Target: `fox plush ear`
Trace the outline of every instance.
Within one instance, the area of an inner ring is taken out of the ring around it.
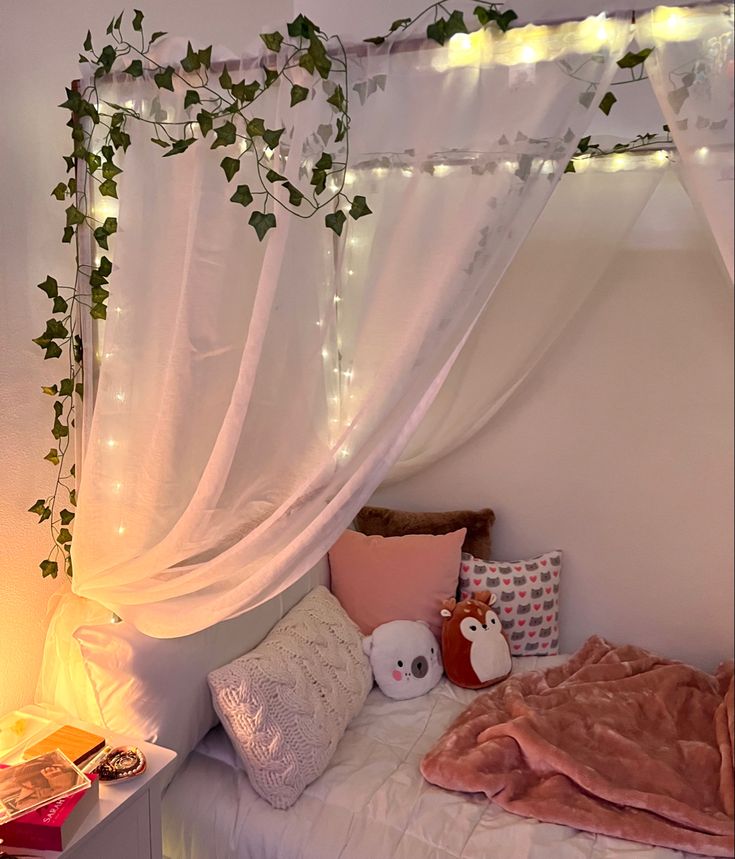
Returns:
[[[473,600],[484,603],[489,606],[493,604],[496,598],[494,594],[489,591],[478,591],[473,594]]]
[[[451,598],[443,601],[441,610],[440,611],[440,615],[445,618],[451,617],[453,611],[457,603],[455,598]]]
[[[363,638],[362,645],[363,651],[365,655],[369,657],[371,653],[373,642],[373,635]]]

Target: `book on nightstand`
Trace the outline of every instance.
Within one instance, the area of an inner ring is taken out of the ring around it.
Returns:
[[[25,850],[56,851],[63,851],[99,798],[99,780],[95,773],[88,777],[91,782],[90,786],[77,792],[37,808],[0,826],[0,857],[5,848],[13,848],[16,852]]]

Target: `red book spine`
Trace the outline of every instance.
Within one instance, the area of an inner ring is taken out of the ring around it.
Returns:
[[[62,827],[80,801],[86,795],[88,788],[56,801],[40,807],[5,824],[0,826],[0,838],[5,845],[23,848],[57,851],[62,851],[65,847]],[[95,774],[89,776],[92,781],[99,777]]]

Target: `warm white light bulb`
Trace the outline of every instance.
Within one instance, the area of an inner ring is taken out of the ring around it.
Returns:
[[[377,167],[372,170],[373,175],[380,177],[386,176],[388,172],[388,168],[382,167]]]
[[[121,491],[122,487],[122,483],[120,482],[116,482],[112,484],[113,491],[117,493]]]
[[[661,149],[656,151],[653,156],[656,162],[660,164],[665,164],[668,160],[668,154],[665,150]]]
[[[126,529],[125,529],[124,525],[120,525],[117,530],[118,535],[121,536],[124,534]]]
[[[355,172],[351,170],[346,170],[344,178],[344,185],[350,185],[354,183],[356,178]]]
[[[322,356],[325,360],[329,358],[329,351],[326,349],[322,349],[322,353],[321,351]]]
[[[108,448],[114,448],[117,444],[116,440],[111,438],[110,438],[106,440],[106,444]]]
[[[695,153],[696,156],[699,161],[702,162],[706,160],[709,154],[709,147],[703,146],[697,149]]]
[[[125,393],[121,391],[120,391],[115,394],[115,399],[119,402],[124,402],[125,400]]]
[[[623,153],[617,153],[612,156],[611,163],[612,170],[614,171],[624,170],[628,165],[631,157]]]
[[[451,166],[447,164],[438,164],[433,166],[433,175],[440,177],[448,175],[451,171]]]
[[[538,54],[535,48],[529,45],[525,45],[521,48],[520,55],[520,61],[524,64],[532,64],[536,62],[538,58]]]

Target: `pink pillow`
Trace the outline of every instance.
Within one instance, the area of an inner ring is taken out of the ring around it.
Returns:
[[[368,536],[352,530],[345,531],[329,553],[332,591],[348,614],[366,635],[371,634],[376,627],[387,622],[400,619],[425,621],[437,636],[441,633],[440,609],[443,600],[454,595],[466,528],[443,535],[409,535],[397,537]]]

